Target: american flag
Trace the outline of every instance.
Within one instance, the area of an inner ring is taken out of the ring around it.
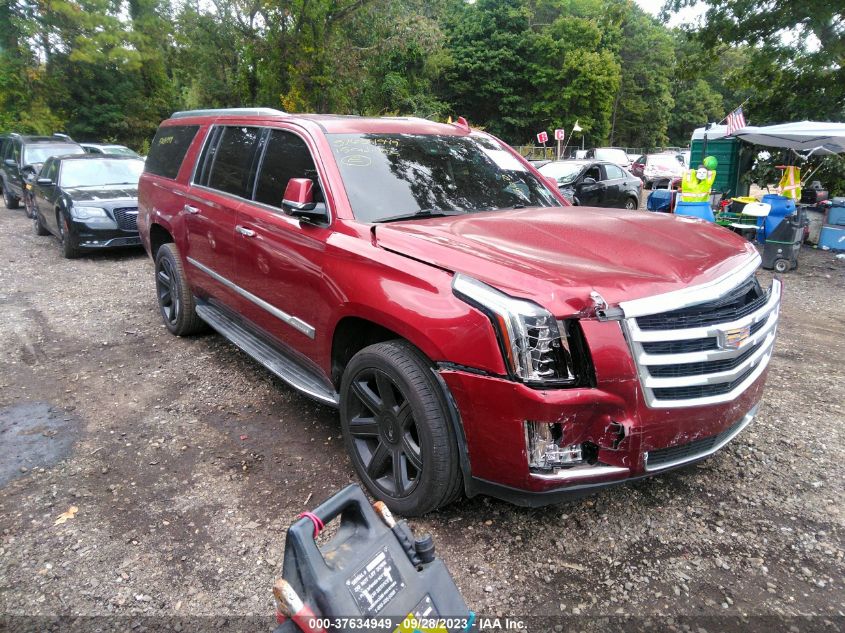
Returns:
[[[742,106],[741,106],[726,116],[728,136],[733,135],[738,130],[746,126],[746,122],[744,116]]]

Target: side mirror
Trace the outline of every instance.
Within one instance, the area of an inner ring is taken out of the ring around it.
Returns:
[[[318,205],[314,200],[314,181],[306,178],[293,178],[288,181],[283,197],[282,206],[283,211],[289,215],[313,221],[327,221],[327,213],[324,205]]]
[[[593,185],[597,183],[597,182],[594,178],[590,177],[585,177],[582,182],[581,184],[584,185]]]
[[[15,167],[17,166],[16,163],[13,159],[6,159],[4,162],[6,166],[11,167]]]
[[[36,181],[37,184],[43,186],[51,186],[55,183],[49,178],[38,178]]]

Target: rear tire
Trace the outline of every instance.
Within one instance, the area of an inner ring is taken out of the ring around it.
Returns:
[[[348,453],[358,475],[371,494],[385,502],[391,510],[405,516],[419,516],[455,501],[463,490],[457,443],[449,419],[448,406],[441,388],[432,372],[431,363],[415,348],[405,341],[394,340],[367,346],[353,357],[344,371],[340,393],[341,428]]]
[[[630,197],[625,201],[625,209],[630,210],[638,210],[639,202],[636,198]]]
[[[197,315],[195,301],[189,286],[178,248],[174,243],[167,243],[158,248],[155,259],[156,292],[159,308],[164,324],[171,333],[177,336],[187,336],[198,333],[207,328],[203,320]]]
[[[789,261],[785,259],[777,259],[774,264],[774,270],[779,273],[785,273],[789,271],[791,267]]]

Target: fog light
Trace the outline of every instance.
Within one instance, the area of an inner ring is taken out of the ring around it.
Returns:
[[[561,425],[553,423],[526,421],[526,444],[528,455],[529,468],[544,471],[585,463],[585,459],[581,444],[575,444],[565,445]]]

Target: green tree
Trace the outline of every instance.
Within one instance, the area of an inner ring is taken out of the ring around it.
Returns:
[[[674,70],[675,58],[674,43],[668,31],[654,19],[630,3],[622,24],[622,34],[619,50],[621,65],[621,81],[614,100],[609,144],[651,148],[663,145],[668,141],[667,133],[670,113],[674,106],[670,85],[670,78]]]
[[[706,49],[724,54],[726,47],[738,47],[746,53],[745,62],[734,72],[750,101],[746,108],[747,118],[761,124],[811,118],[826,120],[838,120],[845,116],[845,4],[823,0],[773,0],[764,4],[747,0],[703,0],[707,7],[703,20],[707,27],[690,31],[690,36],[701,42]],[[667,0],[664,10],[665,15],[695,4],[699,0]],[[732,98],[725,108],[732,109],[739,102]]]

